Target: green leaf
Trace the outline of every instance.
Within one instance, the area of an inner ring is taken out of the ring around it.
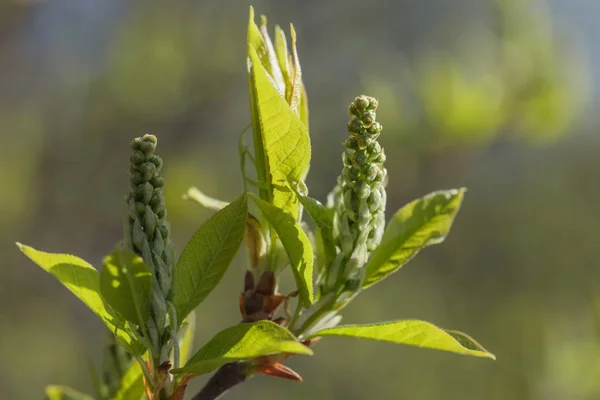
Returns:
[[[139,363],[135,361],[133,361],[125,372],[113,400],[139,400],[145,396],[145,392],[142,369]]]
[[[267,19],[263,14],[261,17],[261,25],[259,29],[261,33],[265,47],[267,51],[267,55],[268,61],[262,60],[263,65],[268,72],[276,87],[280,93],[285,93],[286,85],[274,46],[269,36],[267,24]]]
[[[297,286],[300,291],[300,297],[307,307],[313,302],[313,270],[314,256],[310,241],[306,234],[296,220],[287,212],[254,196],[253,197],[263,216],[276,232],[284,248],[292,266],[292,269]]]
[[[366,267],[366,275],[363,288],[366,288],[385,278],[402,267],[422,249],[430,245],[441,243],[445,238],[449,231],[462,202],[465,188],[457,190],[450,190],[433,192],[420,199],[413,201],[397,211],[387,226],[380,245],[374,250]]]
[[[308,131],[309,129],[309,113],[308,102],[307,93],[304,85],[302,85],[302,89],[300,101],[299,117],[305,126]]]
[[[473,339],[461,332],[444,330],[430,323],[417,320],[402,320],[398,321],[367,325],[347,325],[322,330],[313,334],[308,338],[327,336],[344,336],[376,340],[409,345],[452,352],[462,354],[495,359],[494,355],[489,352]]]
[[[104,258],[102,269],[100,273],[100,291],[106,303],[121,314],[126,320],[141,326],[150,317],[151,307],[152,277],[151,269],[146,265],[141,257],[132,252],[117,248],[111,254]]]
[[[276,75],[281,74],[281,70],[273,52],[274,50],[273,45],[268,35],[264,35],[260,28],[256,24],[254,20],[254,10],[252,6],[250,8],[248,29],[247,36],[247,47],[255,50],[259,58],[260,63],[269,75],[270,77],[274,77]],[[264,32],[266,32],[266,19],[263,15],[261,23]]]
[[[66,386],[52,385],[48,385],[45,390],[48,400],[95,400],[90,395],[84,394]]]
[[[237,325],[226,329],[218,333],[191,358],[183,368],[172,370],[173,373],[187,373],[199,375],[207,373],[223,365],[231,362],[250,359],[263,356],[285,353],[312,355],[312,351],[301,343],[293,334],[286,329],[272,322],[263,320],[257,322]]]
[[[264,150],[262,128],[260,122],[260,118],[257,104],[258,100],[256,86],[257,86],[255,77],[252,71],[252,64],[248,55],[248,75],[251,118],[252,124],[254,151],[254,156],[257,179],[259,183],[263,183],[265,187],[259,186],[259,195],[264,201],[272,201],[272,190],[270,182],[267,172],[266,156]],[[268,64],[269,62],[266,45],[258,27],[254,21],[254,9],[250,6],[250,12],[247,37],[247,46],[249,55],[251,48],[256,53],[262,64]]]
[[[196,232],[183,251],[176,266],[173,288],[173,303],[177,312],[178,320],[181,321],[208,296],[221,280],[226,270],[237,253],[244,236],[247,213],[247,199],[245,194],[210,217]]]
[[[289,104],[291,95],[291,86],[292,78],[290,69],[289,56],[287,46],[287,42],[286,37],[284,32],[279,25],[275,25],[275,35],[274,46],[277,58],[278,63],[283,76],[285,82],[286,94],[286,100]],[[290,96],[288,96],[287,89],[288,87],[290,90]]]
[[[302,79],[301,67],[299,62],[299,58],[297,53],[296,42],[296,33],[292,23],[290,26],[290,32],[292,44],[292,50],[294,66],[293,67],[294,74],[293,75],[291,87],[291,93],[289,103],[292,110],[298,115],[300,114],[300,109],[301,97],[304,90]]]
[[[333,235],[333,227],[334,209],[326,207],[317,200],[302,194],[295,190],[298,199],[306,211],[317,227],[316,234],[316,241],[318,265],[323,268],[327,268],[333,261],[336,255],[336,250]]]
[[[194,313],[189,313],[184,322],[185,330],[184,336],[180,342],[180,362],[183,363],[188,361],[192,353],[193,345],[196,329],[196,319]]]
[[[110,312],[100,294],[99,283],[99,275],[95,268],[85,261],[73,255],[48,253],[40,251],[25,245],[16,243],[20,250],[37,265],[57,278],[60,282],[93,311],[96,315],[100,317],[110,330],[114,333],[117,327],[123,328],[124,321]],[[132,345],[131,338],[120,328],[117,332],[119,339],[125,343]],[[138,349],[139,343],[134,345],[136,352]]]
[[[261,198],[287,211],[298,219],[298,205],[292,192],[281,186],[288,181],[299,181],[305,178],[309,167],[311,150],[308,130],[277,88],[273,80],[269,75],[263,64],[264,57],[261,57],[261,42],[257,39],[251,40],[253,29],[249,29],[248,53],[249,57],[249,74],[255,155],[258,180],[266,183],[268,193],[261,192]]]

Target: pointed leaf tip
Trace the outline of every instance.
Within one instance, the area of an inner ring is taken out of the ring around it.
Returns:
[[[485,358],[496,359],[495,355],[489,352],[471,337],[461,332],[442,329],[428,322],[416,320],[400,320],[375,324],[361,325],[348,325],[325,329],[312,334],[308,338],[324,336],[345,336],[389,342],[445,351]]]
[[[464,188],[433,192],[406,205],[396,212],[387,225],[380,244],[374,251],[366,267],[364,289],[382,280],[398,270],[414,257],[418,252],[426,247],[443,242],[450,230],[454,220],[460,209],[465,192]]]

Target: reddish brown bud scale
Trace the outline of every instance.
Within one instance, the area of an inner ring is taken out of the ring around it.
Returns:
[[[275,293],[276,284],[276,280],[273,272],[269,271],[264,272],[259,280],[258,284],[254,287],[254,276],[251,271],[247,271],[244,280],[244,290],[239,297],[239,304],[240,312],[244,321],[249,322],[255,322],[261,320],[271,320],[273,316],[285,299],[284,295],[279,293]]]

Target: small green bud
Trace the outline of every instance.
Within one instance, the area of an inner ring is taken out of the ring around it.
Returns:
[[[375,212],[381,209],[382,207],[382,196],[380,190],[373,190],[375,191],[371,191],[368,200],[369,208],[371,212]]]
[[[158,254],[162,254],[164,252],[165,248],[165,244],[161,234],[155,234],[154,236],[154,240],[151,242],[150,247],[152,251]]]
[[[345,254],[349,256],[352,252],[353,248],[353,242],[354,242],[348,219],[342,216],[341,220],[340,233],[340,245],[342,250]]]
[[[168,226],[164,225],[162,225],[158,227],[158,228],[161,233],[161,237],[162,235],[163,239],[167,239],[168,238],[170,234]]]
[[[140,145],[142,141],[142,139],[140,138],[135,138],[131,143],[131,147],[133,150],[137,150],[140,149]]]
[[[376,135],[378,136],[383,128],[381,124],[377,122],[375,122],[375,123],[368,127],[367,132],[371,135]]]
[[[137,170],[133,170],[135,171],[130,171],[132,172],[131,179],[132,187],[136,187],[141,184],[145,182],[143,174],[139,171]]]
[[[364,134],[363,131],[364,131],[364,127],[360,120],[356,119],[352,119],[352,120],[348,122],[348,131],[357,134]]]
[[[164,187],[164,178],[163,178],[160,176],[154,176],[151,180],[150,182],[152,186],[156,188],[160,188]]]
[[[135,151],[131,157],[132,167],[135,168],[134,166],[140,165],[146,161],[146,157],[144,153],[141,151]]]
[[[371,126],[375,120],[376,114],[374,110],[370,110],[359,116],[360,120],[363,124],[367,126]]]
[[[139,169],[143,176],[145,182],[149,181],[153,178],[156,173],[156,167],[154,164],[149,162],[146,162],[141,165]]]
[[[152,197],[154,189],[151,183],[147,182],[145,182],[137,186],[136,191],[137,200],[145,204],[149,204],[150,201]]]
[[[157,217],[153,212],[150,206],[145,206],[144,220],[144,230],[150,234],[150,235],[154,236],[155,229],[156,227]],[[157,235],[155,236],[159,236],[161,235]]]
[[[360,185],[359,194],[358,192],[359,198],[363,199],[368,198],[371,194],[371,188],[367,182],[362,182]]]
[[[163,162],[162,164],[162,159],[157,156],[153,154],[148,159],[148,161],[154,164],[156,168],[157,172],[160,172],[162,168]]]
[[[366,180],[369,181],[375,181],[377,177],[379,172],[379,168],[375,165],[369,165],[368,167],[367,165],[368,171],[365,175]]]
[[[146,205],[140,202],[134,202],[133,205],[134,209],[134,213],[130,216],[134,219],[141,219],[144,217],[146,209]]]
[[[358,228],[361,232],[362,231],[368,228],[371,221],[371,213],[369,209],[369,207],[366,201],[361,201],[359,208],[358,221]]]

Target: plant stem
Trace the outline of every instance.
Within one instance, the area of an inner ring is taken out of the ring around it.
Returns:
[[[297,337],[301,335],[315,323],[326,313],[330,311],[335,304],[336,297],[332,297],[332,299],[323,304],[321,308],[319,309],[305,321],[299,329],[294,331],[294,333]]]
[[[234,386],[245,381],[249,376],[247,370],[248,363],[244,362],[236,362],[222,366],[211,378],[199,393],[197,393],[191,400],[214,400],[218,399]]]

